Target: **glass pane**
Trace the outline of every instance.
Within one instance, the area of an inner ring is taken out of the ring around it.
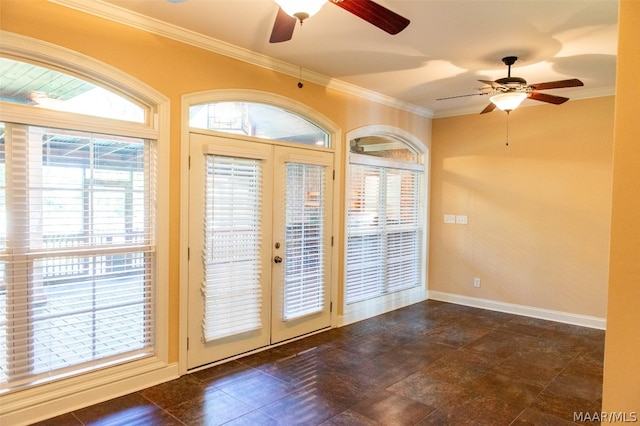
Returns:
[[[205,191],[205,241],[203,249],[203,257],[205,277],[202,286],[204,304],[203,335],[206,342],[256,330],[262,328],[261,315],[262,300],[261,265],[262,231],[261,227],[262,195],[261,191],[262,167],[260,160],[211,156],[207,156]]]
[[[51,257],[34,262],[34,277],[40,277],[33,284],[34,291],[37,295],[38,303],[34,306],[32,314],[33,344],[33,358],[32,373],[36,374],[145,348],[150,338],[146,320],[150,315],[151,303],[147,300],[150,284],[149,277],[145,270],[145,254],[136,252],[86,257]]]
[[[100,117],[136,122],[145,122],[146,116],[146,110],[140,106],[119,95],[76,77],[55,70],[5,58],[0,58],[0,79],[3,83],[0,87],[0,101],[37,107],[54,110],[70,112]]]
[[[349,232],[352,232],[357,229],[364,229],[373,227],[377,227],[380,213],[379,211],[380,193],[380,168],[368,167],[357,165],[351,165],[350,171],[351,177],[350,183],[348,204],[349,208],[348,212]]]
[[[399,140],[384,136],[368,136],[357,138],[350,141],[350,152],[358,154],[373,156],[398,161],[413,163],[420,163],[421,158],[415,150],[405,143]]]
[[[420,277],[420,263],[417,259],[421,258],[421,251],[420,247],[421,235],[421,230],[416,230],[404,232],[391,232],[386,235],[386,273],[384,279],[387,292],[393,292],[418,286]]]
[[[231,102],[220,102],[190,106],[190,127],[258,137],[266,139],[298,143],[308,145],[328,147],[329,143],[328,133],[324,131],[314,124],[299,116],[279,108],[259,103]]]
[[[420,192],[422,172],[403,169],[386,168],[386,220],[388,226],[394,225],[409,226],[418,226],[419,222],[421,205],[420,201]]]
[[[145,244],[148,240],[144,226],[147,216],[145,201],[149,197],[145,190],[150,181],[145,186],[144,140],[51,129],[30,128],[32,151],[41,150],[42,167],[30,167],[32,203],[42,203],[42,219],[34,222],[37,226],[41,225],[43,247],[54,248],[90,245],[141,243]]]
[[[284,295],[284,320],[289,320],[322,311],[324,295],[324,265],[323,224],[324,198],[324,167],[304,164],[288,163],[286,167],[286,211]]]
[[[369,232],[361,234],[349,234],[347,244],[347,273],[346,302],[349,304],[379,296],[384,293],[384,247],[384,239],[382,233],[378,232]]]

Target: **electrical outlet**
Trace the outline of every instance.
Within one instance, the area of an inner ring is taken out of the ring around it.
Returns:
[[[479,288],[481,284],[481,279],[479,277],[475,277],[473,281],[473,283],[474,287]]]

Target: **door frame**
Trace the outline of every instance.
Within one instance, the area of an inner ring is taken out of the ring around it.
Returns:
[[[183,375],[198,369],[188,370],[187,363],[188,312],[189,258],[189,221],[184,219],[189,218],[189,158],[190,132],[194,131],[232,140],[245,140],[284,146],[332,152],[334,156],[334,174],[333,187],[334,201],[332,209],[333,219],[331,233],[333,237],[333,248],[331,258],[330,289],[332,296],[333,308],[331,314],[331,329],[338,324],[338,313],[340,295],[338,286],[340,261],[344,256],[340,228],[340,213],[344,195],[340,192],[342,176],[342,133],[340,128],[324,115],[301,103],[274,93],[262,91],[235,89],[222,89],[187,94],[182,97],[181,114],[180,162],[180,220],[179,271],[179,310],[177,314],[179,320],[177,352],[178,374]],[[312,147],[308,145],[282,142],[209,130],[189,128],[189,110],[192,105],[221,101],[256,102],[278,107],[300,116],[313,123],[329,134],[329,148]],[[258,352],[280,344],[276,344],[253,351]],[[242,354],[219,362],[221,363],[247,354]],[[176,347],[175,342],[169,346]],[[172,311],[169,315],[176,314]]]

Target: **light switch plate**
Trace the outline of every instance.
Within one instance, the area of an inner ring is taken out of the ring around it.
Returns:
[[[447,224],[451,224],[456,223],[456,216],[451,214],[445,214],[444,217],[444,223]]]
[[[468,223],[468,219],[467,215],[456,215],[455,219],[455,223],[460,224],[466,224]]]

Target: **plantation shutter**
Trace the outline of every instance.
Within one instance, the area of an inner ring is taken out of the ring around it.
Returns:
[[[260,251],[263,236],[260,228],[262,205],[262,173],[261,160],[207,155],[206,160],[206,182],[205,189],[206,207],[204,261],[205,277],[202,285],[205,307],[203,321],[203,333],[205,341],[209,341],[262,328],[261,317],[262,294],[260,279],[261,270]]]
[[[282,318],[286,321],[320,312],[324,309],[324,286],[325,252],[323,241],[324,229],[324,194],[325,166],[296,163],[286,163],[286,204],[285,208],[286,222],[286,242],[284,285],[284,313]]]
[[[153,317],[155,244],[154,237],[155,175],[156,171],[154,142],[141,139],[11,124],[5,124],[5,142],[11,149],[3,149],[2,173],[6,169],[10,180],[2,185],[2,243],[0,247],[0,269],[3,285],[0,294],[0,387],[10,389],[45,378],[152,354],[154,350]]]
[[[412,165],[402,168],[371,164],[372,160],[366,160],[367,164],[359,164],[353,161],[350,165],[350,179],[348,184],[346,301],[348,304],[415,287],[420,286],[423,231],[422,192],[423,170]]]

